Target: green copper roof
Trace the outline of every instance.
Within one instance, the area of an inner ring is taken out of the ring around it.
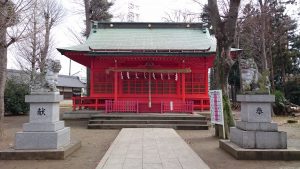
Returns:
[[[103,51],[107,50],[112,51],[137,50],[204,50],[210,52],[215,52],[215,40],[210,35],[208,30],[203,29],[201,24],[173,23],[98,23],[94,23],[93,28],[86,42],[80,45],[69,47],[59,49],[59,50],[82,51]]]

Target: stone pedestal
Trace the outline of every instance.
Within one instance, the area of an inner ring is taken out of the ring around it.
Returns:
[[[23,124],[23,132],[16,132],[15,145],[15,150],[36,150],[57,149],[61,147],[66,146],[70,144],[70,127],[65,127],[64,122],[59,120],[59,103],[64,97],[57,92],[46,92],[42,93],[27,95],[25,99],[26,102],[30,103],[29,123]]]
[[[282,132],[278,131],[278,127],[276,123],[272,123],[271,115],[272,111],[272,104],[275,100],[275,97],[272,95],[238,95],[237,100],[241,102],[241,121],[236,121],[236,127],[231,127],[230,131],[230,141],[243,148],[252,149],[287,149],[287,136],[286,132]]]

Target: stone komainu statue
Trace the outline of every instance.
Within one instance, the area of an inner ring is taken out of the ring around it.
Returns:
[[[57,86],[58,82],[57,80],[58,78],[58,74],[61,69],[61,65],[59,60],[57,60],[47,59],[46,62],[44,72],[42,72],[39,74],[35,74],[34,80],[32,81],[31,86],[31,93],[52,92],[59,92],[59,91],[56,86]]]
[[[258,71],[257,64],[255,63],[253,58],[249,58],[247,59],[241,58],[240,60],[239,67],[240,65],[241,79],[242,89],[244,92],[251,91],[255,90],[257,87],[258,79],[259,75]]]
[[[257,64],[255,62],[253,58],[249,58],[245,59],[246,58],[241,58],[239,63],[241,75],[241,80],[242,90],[244,94],[268,94],[270,89],[269,72],[266,70],[265,70],[260,74],[258,70]]]

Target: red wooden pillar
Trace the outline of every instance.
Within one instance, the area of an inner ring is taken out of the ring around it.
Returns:
[[[90,76],[90,96],[94,96],[94,66],[95,60],[94,57],[91,61]]]
[[[114,100],[117,101],[118,87],[118,73],[116,70],[114,73]],[[115,69],[117,69],[117,60],[115,60]]]
[[[205,73],[204,71],[205,75],[205,94],[209,95],[208,94],[209,87],[207,86],[209,86],[208,81],[208,80],[210,77],[208,75],[208,59],[206,58],[204,58],[205,68]]]
[[[186,95],[185,90],[186,92],[185,87],[185,73],[180,74],[183,76],[181,76],[181,80],[182,92],[181,90],[182,94],[182,100],[185,101],[186,97]],[[183,60],[182,63],[182,68],[185,68],[185,60]]]

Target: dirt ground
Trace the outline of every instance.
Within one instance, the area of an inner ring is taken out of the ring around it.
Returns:
[[[119,132],[119,130],[90,130],[86,129],[87,121],[66,121],[66,126],[70,126],[72,139],[82,140],[82,147],[66,159],[64,160],[14,160],[10,161],[0,160],[0,169],[95,169],[95,168],[108,148]],[[231,156],[222,150],[218,148],[218,139],[213,136],[214,128],[207,131],[177,130],[179,134],[205,162],[209,165],[211,169],[300,169],[300,161],[242,161],[236,160]],[[5,134],[4,139],[0,141],[0,150],[13,146],[14,142],[14,133],[22,130],[22,124],[28,121],[28,116],[12,116],[10,117],[6,117],[4,126]],[[285,124],[287,117],[277,117],[273,120],[279,122],[280,126],[279,129],[282,130],[287,131],[289,139],[300,139],[300,124]]]

